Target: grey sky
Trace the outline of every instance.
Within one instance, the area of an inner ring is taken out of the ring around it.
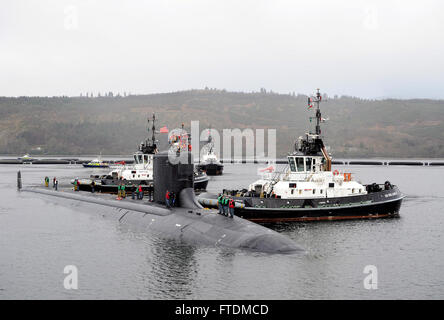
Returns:
[[[278,92],[310,93],[317,87],[330,94],[345,94],[371,98],[392,97],[408,98],[417,97],[444,98],[443,84],[444,58],[444,1],[360,1],[200,0],[142,1],[138,0],[32,1],[2,0],[0,14],[0,96],[39,95],[78,95],[82,92],[121,92],[144,93],[165,92],[195,88],[213,87],[236,91],[257,91],[262,87]]]

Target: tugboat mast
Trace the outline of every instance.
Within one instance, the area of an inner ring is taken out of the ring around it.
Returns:
[[[142,142],[139,148],[140,151],[144,153],[152,154],[157,153],[157,147],[155,137],[155,123],[156,117],[155,119],[155,115],[153,112],[152,119],[152,126],[151,131],[152,129],[152,134],[151,141],[148,137],[145,141],[145,143]],[[148,123],[148,133],[149,131],[149,124],[150,120],[149,118],[147,119]]]
[[[306,133],[305,139],[300,137],[298,145],[297,151],[301,152],[306,155],[322,154],[325,160],[324,171],[331,171],[331,158],[328,153],[322,140],[321,135],[321,131],[320,124],[324,121],[322,118],[320,108],[320,103],[322,100],[322,98],[319,87],[316,92],[315,96],[308,97],[308,109],[311,109],[316,102],[316,113],[315,111],[316,121],[315,131],[313,134],[312,132]],[[310,122],[312,121],[313,117],[310,117]]]
[[[316,103],[316,122],[315,133],[316,135],[320,135],[321,133],[320,125],[322,118],[321,119],[320,102],[322,101],[322,97],[320,93],[320,89],[318,87],[316,94],[316,96],[309,97],[308,99],[308,103],[309,109],[313,107],[313,102]]]
[[[152,121],[152,140],[154,144],[155,141],[155,115],[153,112]],[[149,124],[149,120],[148,118],[148,122]]]

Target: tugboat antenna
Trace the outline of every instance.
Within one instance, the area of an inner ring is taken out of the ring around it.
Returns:
[[[320,124],[322,120],[320,108],[320,102],[322,101],[322,97],[320,93],[320,89],[318,88],[315,96],[309,97],[308,100],[308,105],[309,109],[313,107],[313,102],[316,103],[316,122],[315,133],[316,135],[320,135],[321,133]]]
[[[152,119],[152,137],[150,141],[149,134],[145,141],[145,142],[142,141],[141,145],[139,147],[139,151],[140,151],[144,153],[156,153],[157,148],[156,144],[155,135],[155,123],[156,117],[155,119],[155,115],[153,112]],[[151,119],[148,116],[147,120],[148,124],[147,128],[148,134],[150,129],[149,124]]]
[[[320,89],[318,87],[316,94],[316,96],[314,102],[316,102],[317,107],[316,110],[316,129],[315,131],[316,135],[320,135],[321,133],[320,125],[321,121],[321,117],[320,104],[322,97],[320,93]]]
[[[154,145],[155,142],[155,115],[153,112],[152,125],[152,139]]]

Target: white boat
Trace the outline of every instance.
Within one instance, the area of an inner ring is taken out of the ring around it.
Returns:
[[[200,162],[197,166],[198,169],[204,172],[208,175],[222,175],[224,166],[219,160],[214,150],[214,143],[211,135],[209,133],[208,142],[203,148],[203,152],[202,157]]]
[[[28,154],[26,154],[21,157],[16,158],[19,160],[26,161],[31,161],[35,159],[33,158]]]
[[[316,102],[316,123],[315,132],[306,133],[305,137],[300,137],[294,151],[287,156],[288,164],[282,172],[265,173],[269,168],[263,169],[264,177],[250,184],[247,189],[227,191],[237,203],[236,214],[250,220],[258,222],[296,221],[337,220],[352,219],[365,219],[395,217],[399,216],[399,212],[404,196],[396,186],[387,181],[383,184],[372,184],[364,185],[353,179],[351,172],[342,172],[331,168],[332,160],[326,149],[321,134],[320,123],[324,122],[319,105],[322,99],[318,89],[316,96],[309,98],[309,110]],[[200,200],[205,204],[215,199],[214,195],[207,194]]]

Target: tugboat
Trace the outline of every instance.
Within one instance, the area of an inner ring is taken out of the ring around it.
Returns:
[[[84,163],[83,162],[83,167],[92,168],[108,168],[109,166],[109,162],[106,162],[101,159],[101,155],[100,154],[99,158],[91,160],[90,162]]]
[[[197,166],[198,170],[204,171],[207,175],[222,175],[224,166],[218,159],[214,151],[214,144],[213,139],[210,131],[207,142],[203,148],[204,153],[202,156],[202,160]]]
[[[90,178],[83,179],[73,179],[71,182],[73,185],[76,180],[80,183],[80,190],[86,190],[90,191],[93,184],[96,191],[110,193],[116,193],[120,184],[124,183],[127,191],[133,191],[140,185],[145,192],[153,191],[153,156],[158,153],[157,142],[155,135],[156,131],[155,122],[155,117],[154,113],[151,120],[152,124],[151,130],[152,134],[151,138],[147,139],[139,145],[139,150],[133,155],[134,161],[134,165],[123,165],[116,168],[107,174],[102,176],[98,175],[91,175]],[[205,173],[195,172],[195,179],[194,186],[196,190],[205,190],[209,180]],[[148,132],[149,128],[150,119],[148,119]]]
[[[250,184],[247,190],[224,190],[224,193],[232,197],[236,201],[235,214],[248,220],[265,223],[270,222],[331,220],[385,218],[398,216],[402,200],[404,196],[396,186],[387,181],[383,184],[375,184],[363,185],[353,179],[351,173],[331,169],[332,159],[327,151],[321,136],[321,129],[320,124],[326,120],[321,117],[320,105],[322,98],[318,88],[315,96],[309,97],[308,102],[309,109],[313,107],[314,102],[317,106],[315,114],[316,122],[315,132],[306,133],[304,137],[299,138],[294,150],[287,158],[288,163],[283,172],[266,173],[263,178]],[[199,199],[200,203],[207,206],[217,206],[216,195],[200,194]]]
[[[30,156],[29,154],[26,154],[21,157],[18,157],[17,159],[22,161],[22,163],[30,163],[35,160],[35,159]]]

